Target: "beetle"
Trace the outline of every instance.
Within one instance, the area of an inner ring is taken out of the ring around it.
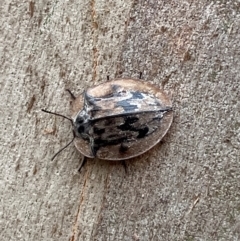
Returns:
[[[173,118],[172,104],[170,98],[158,87],[150,83],[137,79],[125,78],[127,79],[117,79],[103,83],[93,87],[88,88],[84,93],[76,97],[68,90],[72,98],[72,113],[71,118],[50,111],[42,110],[45,112],[61,116],[70,120],[73,127],[73,140],[57,153],[54,157],[73,142],[78,151],[86,157],[117,161],[129,159],[140,155],[149,150],[159,142],[167,132],[171,125]]]

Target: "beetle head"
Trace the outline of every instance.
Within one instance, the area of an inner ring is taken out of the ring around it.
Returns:
[[[73,119],[73,130],[76,136],[84,139],[85,140],[89,139],[89,134],[90,122],[90,118],[86,111],[83,108],[77,115],[75,119],[74,121]]]

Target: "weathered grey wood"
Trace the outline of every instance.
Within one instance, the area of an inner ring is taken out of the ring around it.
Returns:
[[[0,85],[1,89],[0,120],[1,129],[0,142],[1,157],[0,162],[0,198],[1,202],[0,217],[1,240],[103,240],[239,240],[240,234],[240,157],[240,90],[239,84],[240,74],[240,1],[115,1],[50,1],[42,0],[37,2],[6,0],[1,5],[0,66]],[[88,161],[80,174],[76,170],[82,158],[73,145],[51,162],[51,156],[72,138],[70,122],[41,112],[41,107],[70,116],[69,96],[64,89],[69,88],[75,93],[80,93],[89,86],[105,81],[108,74],[111,79],[124,76],[137,77],[141,70],[146,81],[153,81],[172,95],[175,116],[173,125],[161,144],[139,158],[127,161],[128,169],[127,175],[121,164],[96,160]]]

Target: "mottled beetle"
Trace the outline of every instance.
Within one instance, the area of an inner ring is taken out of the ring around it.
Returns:
[[[73,127],[74,136],[73,140],[76,147],[85,157],[112,160],[123,160],[135,157],[147,151],[159,142],[167,132],[172,122],[173,117],[172,104],[170,100],[164,92],[154,85],[137,79],[119,79],[108,82],[89,88],[78,98],[71,94],[73,99],[72,106],[72,118],[66,118],[71,120]],[[42,110],[46,112],[56,114],[45,110]]]

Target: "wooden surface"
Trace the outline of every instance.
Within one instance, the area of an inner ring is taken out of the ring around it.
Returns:
[[[237,0],[227,1],[86,1],[25,1],[5,0],[0,9],[0,61],[0,124],[1,128],[0,143],[1,156],[0,163],[0,228],[2,241],[25,240],[82,240],[212,240],[240,240],[240,86],[240,4]],[[82,157],[72,145],[52,162],[51,157],[72,138],[71,125],[67,120],[41,112],[41,107],[70,116],[70,98],[64,89],[69,88],[76,94],[80,94],[86,88],[105,81],[108,74],[111,80],[118,77],[136,77],[143,71],[143,79],[159,85],[172,97],[174,108],[174,119],[172,127],[161,143],[141,157],[127,161],[128,174],[120,163],[96,160],[88,161],[79,175],[77,169]]]

